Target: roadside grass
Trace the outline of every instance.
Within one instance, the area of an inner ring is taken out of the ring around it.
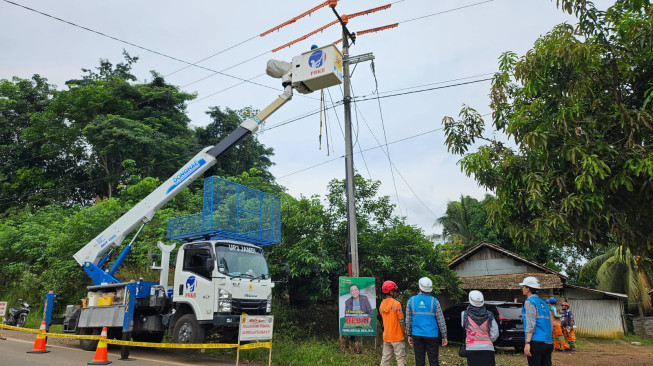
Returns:
[[[300,366],[319,365],[342,366],[374,366],[380,364],[382,353],[382,342],[375,348],[373,339],[364,339],[361,349],[348,348],[343,350],[338,340],[324,339],[314,339],[305,340],[275,339],[273,343],[272,356],[272,364],[278,366],[285,365]],[[450,344],[449,346],[440,348],[439,360],[441,365],[454,366],[467,366],[466,359],[458,357],[458,344]],[[510,348],[497,350],[496,365],[514,366],[526,364],[526,360],[522,353],[517,352]],[[241,360],[260,365],[267,365],[269,349],[257,349],[255,350],[241,351]],[[407,366],[415,366],[414,351],[407,345],[406,352]],[[231,351],[234,357],[236,351]]]

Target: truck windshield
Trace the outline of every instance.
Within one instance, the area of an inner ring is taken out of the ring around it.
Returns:
[[[269,274],[267,264],[262,249],[248,246],[235,244],[217,243],[215,248],[218,259],[218,270],[222,273],[234,277],[240,277],[259,278],[264,279],[269,278]]]

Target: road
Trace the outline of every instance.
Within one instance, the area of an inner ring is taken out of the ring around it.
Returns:
[[[7,340],[0,340],[0,366],[58,366],[85,365],[93,359],[94,352],[82,351],[77,341],[64,339],[48,338],[47,350],[52,351],[44,354],[29,354],[25,352],[31,350],[34,344],[35,334],[12,331],[1,329],[1,334]],[[137,362],[128,362],[127,365],[150,366],[183,365],[216,366],[232,366],[236,363],[197,355],[185,356],[177,354],[174,350],[148,349],[132,348],[129,359]],[[108,353],[108,360],[115,364],[120,364],[120,347],[110,347]],[[244,366],[253,364],[240,363]]]

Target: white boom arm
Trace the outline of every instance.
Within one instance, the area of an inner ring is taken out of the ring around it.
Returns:
[[[82,267],[87,261],[97,265],[112,248],[119,247],[125,237],[138,226],[150,221],[157,210],[170,200],[184,188],[200,176],[216,163],[216,158],[247,135],[256,132],[262,122],[292,98],[292,88],[301,93],[307,93],[340,84],[342,80],[342,55],[335,46],[329,45],[306,52],[293,58],[292,63],[269,60],[266,72],[271,76],[282,79],[284,93],[254,117],[246,119],[239,127],[215,146],[206,148],[200,152],[170,178],[86,245],[73,256]]]
[[[277,110],[292,98],[292,86],[287,86],[281,95],[265,109],[252,118],[247,119],[233,132],[213,147],[207,147],[196,155],[170,178],[111,225],[87,244],[74,255],[76,261],[83,266],[85,262],[91,262],[97,264],[101,261],[105,254],[115,247],[119,247],[126,236],[138,226],[151,220],[157,210],[161,207],[216,163],[217,157],[244,137],[249,134],[257,131],[260,123]]]

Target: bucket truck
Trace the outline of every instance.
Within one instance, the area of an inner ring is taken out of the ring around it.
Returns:
[[[274,285],[269,276],[261,242],[213,226],[181,234],[169,233],[168,237],[184,241],[177,254],[173,286],[169,289],[168,280],[170,255],[176,245],[157,243],[161,253],[160,278],[159,282],[139,281],[124,282],[116,277],[116,272],[131,250],[135,239],[143,228],[152,218],[156,211],[213,165],[222,154],[246,136],[257,131],[262,122],[291,99],[293,88],[301,93],[308,93],[342,83],[342,55],[334,45],[328,45],[293,57],[292,62],[269,60],[267,70],[268,75],[282,79],[283,93],[257,115],[247,119],[234,131],[214,146],[204,148],[171,177],[77,252],[73,257],[93,281],[82,307],[68,306],[64,323],[64,331],[87,335],[98,334],[103,326],[108,326],[109,338],[118,338],[122,330],[122,339],[157,342],[161,340],[167,329],[175,343],[202,343],[208,331],[232,325],[237,327],[240,313],[265,315],[270,313],[271,290]],[[125,246],[112,265],[107,266],[111,251],[120,247],[125,238],[138,228],[137,232]],[[93,350],[97,341],[81,340],[82,349]],[[280,237],[267,244],[280,243]]]

